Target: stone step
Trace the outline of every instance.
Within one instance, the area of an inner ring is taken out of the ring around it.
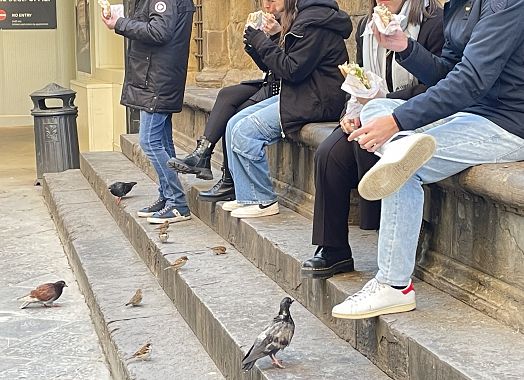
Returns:
[[[55,222],[72,268],[91,311],[91,316],[109,364],[113,379],[190,379],[225,379],[189,327],[120,230],[79,170],[70,170],[59,174],[46,174],[44,181],[44,196]],[[150,361],[126,360],[148,340],[154,345]],[[124,306],[138,287],[144,291],[143,305],[138,307]]]
[[[121,153],[113,152],[84,153],[81,158],[81,171],[139,254],[200,340],[226,378],[275,379],[298,379],[311,378],[334,379],[384,379],[389,378],[349,344],[340,338],[301,305],[297,301],[292,307],[292,313],[297,326],[296,333],[291,346],[279,355],[287,365],[286,371],[273,369],[268,358],[260,360],[252,373],[244,374],[241,370],[241,360],[258,334],[277,313],[279,303],[286,293],[211,229],[195,217],[190,221],[171,226],[170,241],[165,244],[160,243],[152,226],[136,215],[136,210],[148,203],[157,196],[157,185]],[[118,180],[132,180],[139,183],[119,207],[107,189],[108,184]],[[189,263],[178,271],[164,269],[183,254],[189,257]],[[222,245],[227,247],[227,254],[218,256],[213,254],[209,247]]]
[[[336,320],[331,317],[331,307],[359,289],[376,271],[376,251],[377,235],[373,232],[365,231],[352,227],[350,233],[357,272],[338,276],[327,281],[312,281],[300,277],[300,262],[312,256],[311,235],[311,222],[302,216],[282,206],[279,216],[240,221],[222,210],[220,206],[197,201],[197,191],[210,186],[208,182],[194,179],[194,176],[180,176],[188,191],[188,199],[193,213],[231,243],[246,257],[290,294],[295,297],[328,326],[369,358],[394,379],[500,379],[519,378],[524,371],[524,341],[521,334],[424,282],[417,281],[417,310],[413,312],[387,316],[354,322]],[[152,170],[131,136],[124,136],[123,152],[148,174],[152,175]]]

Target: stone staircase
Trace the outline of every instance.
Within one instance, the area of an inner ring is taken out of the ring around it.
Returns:
[[[152,226],[136,216],[136,210],[157,196],[154,171],[138,146],[136,135],[122,135],[121,141],[122,152],[85,153],[81,158],[81,169],[45,175],[44,186],[45,197],[89,306],[115,379],[215,379],[439,379],[521,379],[524,372],[524,340],[519,330],[523,316],[520,289],[524,265],[517,255],[521,237],[515,229],[522,220],[522,201],[510,183],[511,173],[498,169],[495,178],[504,180],[506,191],[514,197],[482,203],[474,196],[461,195],[463,202],[455,203],[461,219],[469,239],[479,237],[478,218],[491,212],[493,243],[504,241],[496,232],[500,230],[515,238],[513,245],[508,243],[498,250],[509,250],[514,270],[500,277],[502,267],[494,256],[489,263],[478,263],[475,276],[459,277],[465,273],[472,273],[473,264],[456,273],[444,270],[446,262],[458,263],[457,252],[468,240],[459,235],[450,252],[446,251],[445,229],[458,222],[449,216],[453,198],[462,191],[480,191],[474,180],[460,177],[427,189],[435,203],[441,188],[453,188],[445,193],[447,209],[437,202],[425,216],[431,223],[438,214],[443,225],[435,229],[434,223],[422,246],[417,273],[424,281],[416,280],[417,311],[357,321],[335,320],[330,315],[332,306],[359,289],[376,271],[376,233],[351,227],[350,233],[357,271],[322,281],[300,278],[300,263],[312,254],[310,217],[312,173],[307,166],[317,144],[333,127],[323,125],[310,125],[287,142],[271,148],[272,169],[286,205],[278,216],[242,221],[231,217],[217,204],[199,202],[196,197],[199,190],[208,188],[212,182],[197,180],[192,176],[181,176],[193,216],[193,220],[171,226],[169,243],[161,244]],[[240,371],[240,361],[256,336],[276,313],[280,299],[287,294],[297,299],[291,309],[297,328],[292,345],[279,355],[288,369],[272,369],[269,359],[260,360],[251,373]],[[192,96],[186,96],[186,107],[175,123],[178,155],[194,144],[193,137],[200,135],[214,98],[211,90],[196,89]],[[108,184],[117,180],[133,180],[139,183],[119,208],[107,188]],[[153,358],[148,362],[131,362],[125,359],[147,340],[154,342]],[[122,306],[138,286],[145,290],[145,306],[128,310]],[[305,160],[296,172],[288,173],[275,160],[285,154],[289,166],[297,159]],[[189,263],[177,272],[164,269],[182,254],[189,257]],[[209,248],[218,245],[227,246],[227,255],[215,256]],[[500,290],[496,298],[490,295],[496,284]],[[181,121],[186,119],[195,125],[194,131]],[[491,266],[491,272],[483,270],[482,265]],[[476,289],[470,286],[481,278]],[[507,199],[513,199],[513,207],[509,207]],[[444,259],[435,261],[438,253]]]

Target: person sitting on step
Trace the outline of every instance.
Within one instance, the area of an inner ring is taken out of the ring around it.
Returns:
[[[444,5],[444,33],[446,37],[441,57],[435,55],[401,32],[388,36],[375,32],[376,38],[382,47],[396,52],[396,61],[430,87],[427,91],[407,101],[396,99],[375,99],[366,104],[361,113],[362,126],[351,133],[349,139],[357,141],[364,150],[375,151],[385,144],[381,159],[368,171],[359,184],[359,193],[369,199],[382,199],[382,207],[378,245],[378,273],[361,290],[333,308],[332,315],[337,318],[358,319],[413,310],[416,306],[415,290],[411,277],[414,270],[417,246],[424,208],[424,193],[422,185],[440,181],[475,165],[490,163],[504,163],[524,160],[524,30],[524,0],[451,0]],[[395,134],[402,131],[416,131],[412,135],[384,144]],[[429,152],[433,153],[425,163],[418,159]]]
[[[220,90],[205,126],[204,135],[198,139],[195,150],[183,158],[172,158],[168,161],[168,165],[179,173],[186,174],[196,174],[197,178],[208,180],[213,179],[211,168],[211,156],[217,142],[222,138],[222,148],[223,156],[222,177],[210,190],[199,192],[199,200],[214,202],[235,199],[234,184],[228,165],[225,134],[226,126],[229,119],[240,111],[278,93],[279,89],[279,82],[275,76],[261,60],[256,51],[250,45],[245,45],[245,50],[261,70],[265,73],[264,79],[258,80],[244,81],[237,85],[225,87]],[[274,16],[264,14],[261,28],[271,39],[278,40],[279,34],[281,28],[278,22],[279,14],[276,9],[274,0],[262,0],[262,10]]]
[[[351,249],[348,239],[348,220],[350,209],[350,189],[355,189],[362,176],[378,161],[379,157],[360,148],[357,142],[347,140],[352,127],[360,127],[360,119],[345,115],[341,120],[340,125],[318,147],[315,156],[315,196],[312,239],[312,243],[317,246],[314,257],[305,261],[302,266],[301,275],[325,280],[337,273],[354,271],[354,266]],[[394,52],[380,47],[374,35],[365,33],[366,26],[371,19],[374,7],[384,4],[393,14],[405,16],[400,26],[410,37],[417,41],[426,49],[436,55],[440,55],[444,41],[442,22],[443,12],[437,0],[429,0],[425,2],[410,0],[369,0],[368,16],[361,19],[358,25],[356,36],[356,63],[367,71],[371,72],[384,79],[388,88],[387,98],[406,100],[425,91],[427,87],[396,62]],[[378,230],[380,217],[380,201],[371,201],[359,199],[360,228],[367,230]]]
[[[345,103],[345,96],[340,87],[344,79],[337,66],[349,60],[344,40],[349,37],[352,29],[349,16],[339,9],[337,2],[333,0],[276,0],[277,10],[282,11],[281,21],[282,29],[279,44],[267,39],[261,32],[248,27],[245,32],[246,43],[255,49],[266,66],[281,79],[281,89],[279,94],[243,110],[229,120],[226,131],[227,149],[229,164],[235,184],[236,201],[227,202],[222,206],[225,211],[232,211],[231,216],[240,218],[257,217],[277,214],[279,211],[276,192],[274,192],[269,174],[269,168],[265,153],[265,146],[277,143],[287,134],[296,133],[307,123],[338,120]]]

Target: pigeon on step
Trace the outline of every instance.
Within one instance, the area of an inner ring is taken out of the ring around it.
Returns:
[[[295,325],[290,313],[289,309],[294,300],[289,297],[284,297],[280,304],[279,314],[274,318],[272,322],[256,339],[253,345],[243,359],[242,364],[242,369],[246,371],[251,370],[257,360],[266,356],[271,356],[273,366],[280,368],[285,368],[275,356],[277,352],[284,349],[289,345],[294,334]]]
[[[115,182],[108,187],[108,188],[113,196],[114,195],[117,199],[115,204],[119,205],[121,201],[121,198],[127,195],[137,183],[138,182]]]
[[[31,304],[35,303],[39,303],[46,307],[48,306],[52,306],[54,301],[56,301],[61,295],[64,287],[68,287],[64,281],[58,281],[54,283],[48,283],[40,285],[35,289],[33,290],[27,295],[18,299],[25,302],[20,306],[20,309],[24,309]]]

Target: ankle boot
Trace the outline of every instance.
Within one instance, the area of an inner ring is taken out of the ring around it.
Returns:
[[[316,279],[327,279],[338,273],[350,272],[354,271],[354,264],[350,247],[332,247],[318,246],[314,255],[314,257],[303,262],[301,272],[302,276],[309,277]]]
[[[211,157],[215,144],[211,143],[204,135],[197,140],[197,144],[195,150],[182,159],[174,157],[168,160],[168,165],[179,173],[186,174],[196,174],[197,178],[208,180],[213,179],[211,168]]]
[[[222,169],[223,173],[222,177],[210,190],[206,191],[201,191],[199,194],[199,199],[203,201],[214,202],[228,200],[235,200],[235,196],[234,185],[233,180],[229,171],[223,167]]]

